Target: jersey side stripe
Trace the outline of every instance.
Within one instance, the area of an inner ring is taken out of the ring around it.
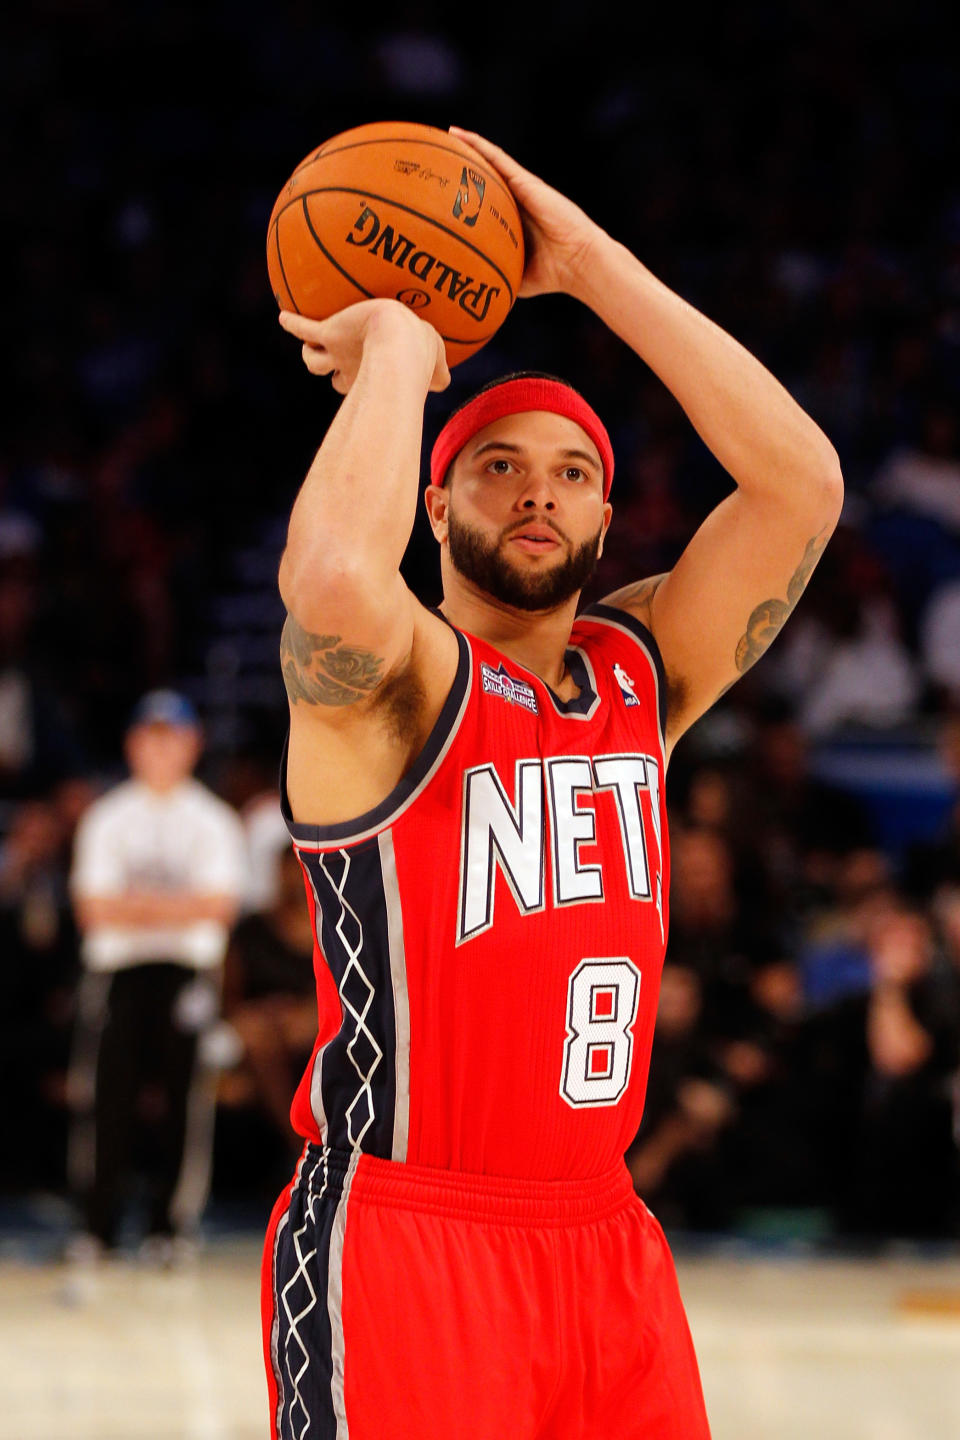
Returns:
[[[380,833],[378,841],[380,853],[387,918],[387,931],[395,1026],[395,1064],[396,1078],[392,1160],[406,1162],[409,1130],[410,1078],[410,1021],[402,910],[392,829]]]
[[[349,1430],[345,1404],[344,1378],[345,1372],[345,1346],[342,1308],[343,1304],[342,1275],[348,1204],[354,1175],[359,1161],[359,1152],[355,1151],[351,1157],[343,1181],[343,1188],[336,1209],[330,1236],[327,1305],[330,1326],[332,1370],[331,1393],[336,1424],[336,1440],[349,1440]]]
[[[317,909],[317,933],[323,957],[337,987],[341,1009],[341,1024],[316,1057],[312,1082],[314,1119],[325,1118],[325,1142],[338,1151],[361,1150],[390,1159],[395,1136],[397,1023],[394,1011],[394,978],[391,967],[390,922],[380,844],[370,841],[351,850],[299,852],[308,874]],[[405,979],[401,997],[406,1005]]]
[[[285,1212],[280,1217],[275,1230],[271,1254],[271,1290],[273,1301],[273,1311],[271,1323],[269,1348],[270,1358],[277,1394],[275,1411],[272,1418],[274,1434],[271,1440],[277,1440],[280,1435],[285,1404],[284,1375],[279,1353],[280,1319],[280,1300],[277,1282],[277,1254],[283,1233],[289,1221],[289,1214]]]
[[[310,1087],[310,1106],[322,1144],[328,1144],[327,1122],[323,1101],[322,1081],[323,1063],[326,1045],[319,1045],[313,1060]],[[321,942],[322,913],[311,870],[297,850],[297,857],[308,884],[312,923],[314,934],[321,958],[326,964]]]

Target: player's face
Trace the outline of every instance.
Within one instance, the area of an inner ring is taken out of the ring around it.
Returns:
[[[569,418],[538,410],[502,418],[477,433],[458,456],[446,488],[445,531],[451,562],[461,575],[505,604],[529,611],[552,609],[579,592],[594,572],[612,509],[603,500],[603,470],[598,450],[582,428]]]

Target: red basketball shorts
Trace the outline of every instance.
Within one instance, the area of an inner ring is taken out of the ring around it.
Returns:
[[[639,1440],[710,1440],[697,1365],[669,1250],[658,1223],[635,1196],[625,1167],[592,1182],[529,1182],[441,1171],[307,1146],[295,1181],[280,1197],[269,1224],[263,1266],[264,1338],[273,1440]]]

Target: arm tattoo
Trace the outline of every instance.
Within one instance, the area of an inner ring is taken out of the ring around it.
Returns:
[[[744,634],[739,641],[735,654],[736,669],[742,674],[760,658],[770,645],[797,604],[826,545],[827,538],[822,531],[808,541],[801,561],[788,584],[786,601],[776,598],[766,599],[752,611]]]
[[[379,685],[382,678],[383,660],[371,652],[341,645],[341,637],[337,635],[316,635],[305,631],[292,616],[288,614],[281,637],[281,662],[285,686],[292,705],[302,700],[308,703],[340,707],[353,704],[367,696]]]

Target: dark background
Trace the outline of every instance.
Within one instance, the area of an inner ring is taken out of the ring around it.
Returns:
[[[670,777],[676,853],[670,1011],[661,1034],[637,1182],[677,1227],[744,1228],[758,1212],[814,1216],[820,1233],[957,1236],[956,1153],[950,1134],[960,1004],[958,666],[960,619],[947,602],[960,578],[960,100],[945,7],[926,0],[693,7],[488,7],[110,3],[41,0],[4,15],[0,43],[3,232],[9,239],[1,386],[7,414],[0,442],[0,728],[2,1067],[12,1130],[2,1177],[10,1193],[63,1192],[63,1086],[77,958],[65,885],[73,826],[88,801],[121,773],[120,742],[131,704],[146,688],[171,683],[191,693],[207,721],[203,777],[236,806],[274,784],[286,713],[276,654],[282,614],[274,583],[287,512],[337,401],[280,331],[265,268],[266,224],[276,193],[308,150],[352,124],[394,118],[478,129],[578,202],[667,282],[757,353],[821,425],[839,451],[849,493],[842,524],[784,638],[679,748]],[[452,390],[427,402],[427,444],[450,407],[494,375],[523,366],[565,374],[606,418],[617,455],[614,532],[591,595],[666,568],[730,483],[647,368],[572,300],[521,301],[495,340],[455,371]],[[905,938],[900,992],[928,1044],[913,1069],[890,1074],[870,1048],[871,1006],[890,928]],[[436,601],[439,569],[426,525],[419,520],[403,570],[418,595]],[[228,1136],[219,1140],[214,1197],[237,1194],[246,1173]],[[889,1213],[870,1198],[893,1190],[903,1201]]]

